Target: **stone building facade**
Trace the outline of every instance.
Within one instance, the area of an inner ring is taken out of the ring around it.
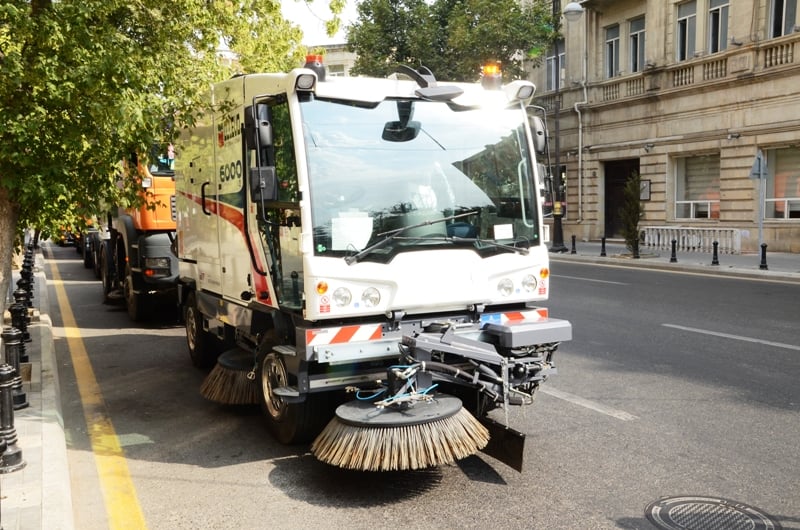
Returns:
[[[565,213],[562,223],[565,241],[620,237],[619,213],[626,179],[634,172],[640,173],[643,215],[639,226],[647,245],[661,246],[675,238],[681,247],[710,248],[711,240],[718,241],[722,252],[755,252],[765,243],[770,251],[800,252],[800,0],[584,0],[555,6],[573,11],[575,20],[562,17],[563,41],[547,52],[547,60],[529,74],[537,86],[536,104],[547,109],[548,126],[552,135],[556,118],[559,126],[558,164],[563,169]]]

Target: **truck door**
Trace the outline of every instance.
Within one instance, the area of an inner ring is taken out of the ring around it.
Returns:
[[[251,153],[251,163],[274,168],[277,191],[269,196],[259,198],[256,202],[258,217],[256,224],[259,239],[264,246],[264,251],[268,256],[268,266],[271,285],[279,305],[290,310],[300,310],[302,306],[303,278],[303,264],[300,244],[301,238],[301,226],[297,167],[295,155],[295,143],[292,135],[291,120],[285,95],[276,95],[260,101],[256,105],[259,116],[259,127],[268,127],[269,134],[263,135],[257,150]],[[271,138],[267,145],[262,139],[267,137]]]

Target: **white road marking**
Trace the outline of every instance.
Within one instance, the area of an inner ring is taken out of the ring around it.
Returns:
[[[551,275],[551,277],[570,279],[583,281],[600,283],[618,285],[629,285],[628,283],[612,281],[601,280],[583,277],[577,277],[561,275]]]
[[[627,412],[609,407],[597,402],[583,398],[579,396],[555,389],[549,386],[547,387],[541,387],[540,391],[546,394],[589,409],[615,418],[624,421],[630,421],[638,419],[638,417]]]
[[[714,336],[754,343],[762,344],[770,346],[798,351],[800,351],[800,346],[749,337],[730,334],[701,329],[670,324],[661,324],[665,327]]]

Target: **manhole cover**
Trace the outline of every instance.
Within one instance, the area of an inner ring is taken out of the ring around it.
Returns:
[[[781,530],[781,525],[772,519],[769,515],[758,509],[740,502],[719,498],[691,496],[677,496],[664,498],[649,504],[646,508],[645,513],[646,517],[657,527],[664,530]]]

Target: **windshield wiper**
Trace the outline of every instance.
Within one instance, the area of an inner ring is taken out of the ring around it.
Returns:
[[[394,236],[394,239],[413,241],[448,241],[452,243],[478,243],[492,247],[500,248],[527,256],[530,251],[526,248],[522,247],[517,247],[503,243],[499,243],[492,239],[482,239],[478,237],[441,236],[428,236],[414,237]]]
[[[494,240],[490,240],[478,238],[467,238],[456,236],[433,236],[409,237],[395,236],[394,239],[401,240],[413,240],[436,241],[440,241],[458,243],[478,243],[481,245],[485,245],[503,249],[524,255],[528,255],[529,251],[528,248],[520,247],[498,242]]]
[[[345,262],[349,265],[356,263],[362,258],[373,251],[385,246],[388,242],[399,238],[405,232],[409,230],[452,220],[471,215],[475,215],[477,211],[469,211],[432,220],[426,221],[377,234],[378,237],[383,236],[387,237],[365,248],[353,255],[345,257]],[[424,238],[407,238],[410,239],[426,239]]]
[[[455,236],[449,236],[444,239],[449,241],[458,242],[466,242],[477,243],[507,250],[524,255],[529,255],[529,249],[497,242],[498,241],[478,238],[466,238]]]

